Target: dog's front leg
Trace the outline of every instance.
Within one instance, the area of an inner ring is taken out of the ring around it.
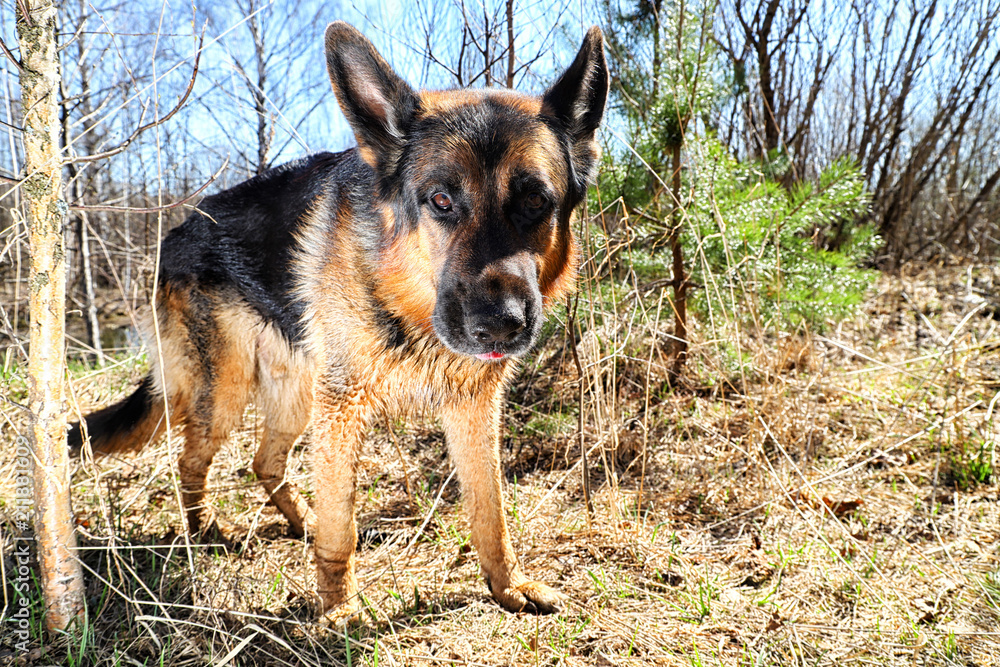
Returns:
[[[530,580],[522,572],[513,548],[507,525],[503,503],[499,447],[500,404],[503,390],[499,388],[491,395],[487,392],[474,399],[450,402],[442,407],[440,414],[445,427],[449,449],[460,479],[471,528],[472,541],[477,550],[483,572],[494,597],[505,609],[515,612],[554,613],[562,608],[564,596],[542,583]]]
[[[344,623],[361,609],[355,572],[355,551],[357,536],[354,506],[355,501],[357,456],[364,429],[371,411],[362,390],[318,387],[313,408],[313,442],[316,528],[315,555],[317,570],[317,589],[322,602],[324,620],[335,623]]]

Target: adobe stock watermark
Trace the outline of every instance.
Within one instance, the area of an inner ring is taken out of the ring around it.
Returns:
[[[31,617],[29,592],[31,584],[31,544],[34,540],[33,533],[28,533],[31,527],[34,510],[33,467],[33,455],[27,438],[19,435],[16,441],[14,478],[15,482],[15,494],[12,518],[19,535],[15,536],[12,560],[14,571],[9,574],[9,579],[15,594],[15,599],[5,621],[10,627],[11,634],[16,638],[15,647],[18,652],[27,652],[30,638],[30,621]]]

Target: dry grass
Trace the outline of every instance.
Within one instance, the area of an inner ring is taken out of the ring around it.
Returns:
[[[393,424],[372,434],[362,458],[358,511],[362,542],[358,567],[368,615],[348,636],[312,624],[313,574],[309,544],[289,537],[284,523],[248,471],[259,430],[254,413],[217,459],[210,480],[211,502],[230,545],[193,544],[182,534],[172,470],[177,437],[127,459],[80,463],[73,474],[74,494],[88,583],[90,624],[83,637],[43,640],[35,629],[29,654],[17,652],[6,633],[0,641],[0,664],[469,665],[1000,665],[1000,513],[996,468],[1000,379],[1000,305],[995,302],[1000,280],[996,267],[951,267],[880,280],[862,315],[823,335],[753,335],[729,324],[695,331],[688,376],[681,386],[670,387],[661,348],[670,324],[666,302],[655,294],[640,307],[621,302],[590,309],[578,350],[588,380],[583,412],[595,514],[588,516],[581,488],[576,365],[558,327],[523,373],[511,396],[504,443],[512,530],[527,573],[562,588],[573,600],[568,612],[550,618],[507,614],[491,601],[470,548],[456,484],[434,423]],[[84,410],[110,402],[142,374],[141,359],[132,359],[101,373],[76,373],[74,397]],[[24,416],[4,405],[3,448],[26,426]],[[298,483],[309,488],[308,459],[302,447],[291,464]],[[8,507],[13,488],[10,457],[3,457],[0,493]],[[9,574],[11,545],[9,516],[2,539]]]

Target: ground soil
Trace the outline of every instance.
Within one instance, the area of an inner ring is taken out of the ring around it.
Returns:
[[[504,612],[493,602],[481,577],[440,433],[431,418],[388,423],[373,431],[362,454],[357,507],[361,540],[358,562],[366,612],[348,633],[314,624],[311,545],[293,536],[248,469],[260,430],[252,409],[212,468],[210,503],[219,528],[213,543],[196,543],[183,533],[174,472],[178,435],[133,456],[74,463],[73,492],[87,582],[90,623],[84,636],[43,638],[36,617],[27,649],[0,632],[0,664],[330,665],[1000,665],[1000,507],[996,472],[1000,414],[1000,268],[932,267],[880,279],[858,317],[821,333],[740,334],[736,364],[697,326],[684,377],[671,378],[655,324],[615,348],[623,329],[607,321],[586,333],[576,349],[588,378],[583,421],[593,512],[588,512],[583,489],[577,365],[559,328],[524,369],[512,391],[503,432],[509,514],[517,550],[528,575],[559,587],[572,600],[564,613],[542,617]],[[122,397],[146,370],[142,354],[130,354],[105,369],[73,368],[73,409],[87,411]],[[0,463],[0,502],[8,611],[12,608],[13,462],[5,455]],[[8,451],[27,424],[21,410],[4,403],[2,448]],[[304,489],[311,488],[307,438],[292,456],[291,475]],[[5,391],[16,401],[24,386],[9,372]]]

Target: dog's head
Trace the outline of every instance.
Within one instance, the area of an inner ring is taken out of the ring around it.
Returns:
[[[361,157],[376,171],[377,192],[371,193],[382,216],[380,256],[374,267],[377,299],[410,330],[434,334],[451,351],[489,361],[524,353],[533,345],[542,324],[543,307],[573,289],[576,275],[577,253],[571,229],[572,213],[583,197],[596,166],[598,151],[594,136],[603,115],[609,84],[601,31],[595,27],[588,32],[571,67],[539,98],[503,89],[416,92],[393,71],[364,36],[344,22],[331,23],[326,32],[327,65],[338,101],[356,135]]]

